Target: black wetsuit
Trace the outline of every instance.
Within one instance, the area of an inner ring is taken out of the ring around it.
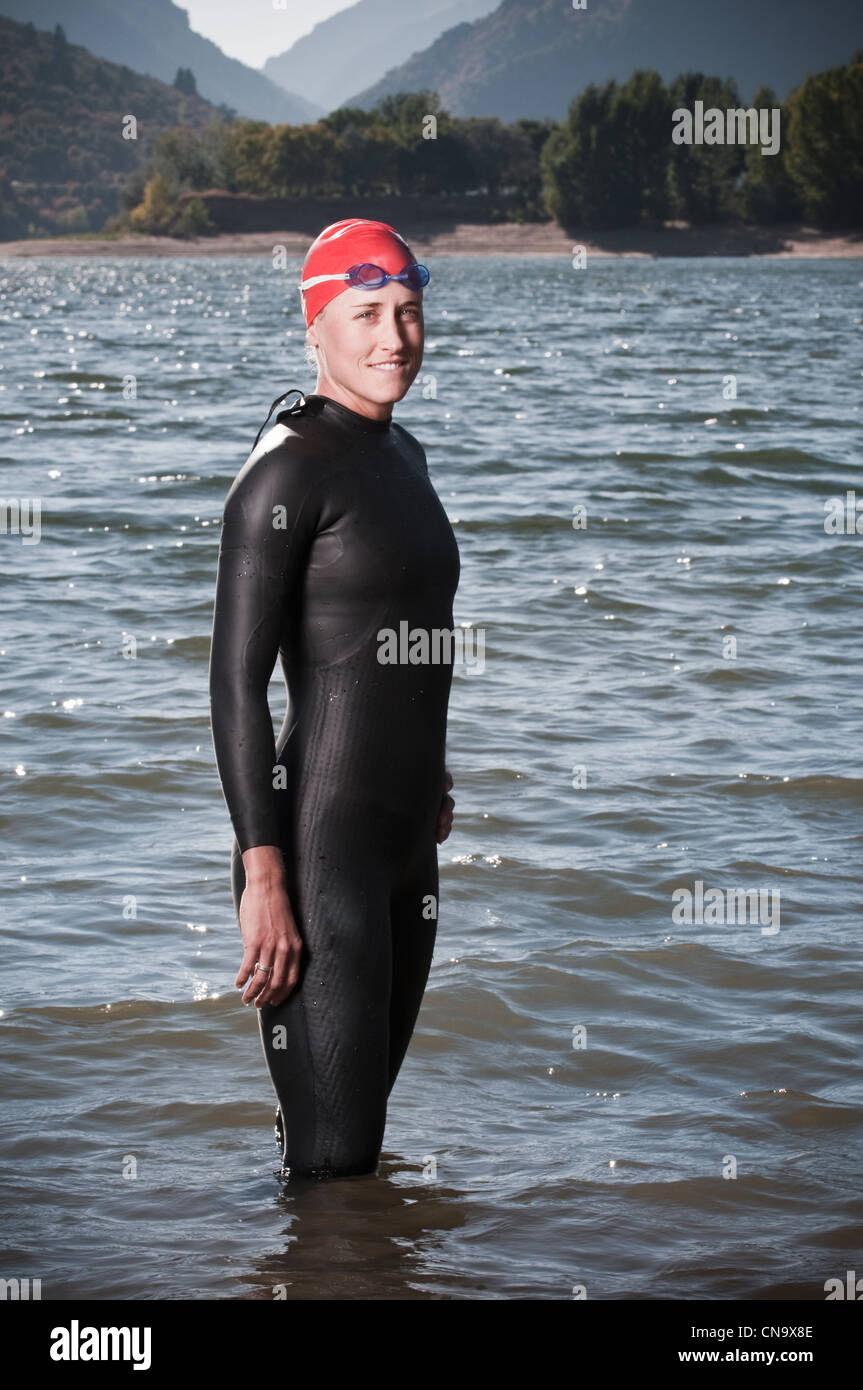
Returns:
[[[428,476],[423,448],[400,424],[366,417],[325,396],[311,394],[280,412],[233,482],[224,506],[210,663],[212,730],[218,768],[235,835],[230,863],[235,910],[245,885],[241,853],[252,846],[276,844],[282,848],[289,897],[303,946],[299,985],[283,1004],[258,1010],[263,1046],[284,1121],[283,1169],[290,1175],[334,1176],[373,1171],[380,1156],[388,1096],[408,1046],[425,988],[435,939],[438,887],[436,825],[444,788],[446,723],[452,664],[382,664],[378,659],[380,629],[451,629],[460,558],[452,528]],[[278,655],[288,689],[287,713],[276,741],[266,691]]]

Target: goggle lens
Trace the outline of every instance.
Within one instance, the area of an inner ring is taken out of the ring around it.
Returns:
[[[418,290],[424,287],[428,282],[430,277],[427,267],[414,263],[407,265],[397,274],[389,274],[380,267],[369,263],[364,263],[350,268],[348,272],[349,282],[352,286],[370,289],[382,287],[387,281],[395,279],[405,282],[411,289]]]

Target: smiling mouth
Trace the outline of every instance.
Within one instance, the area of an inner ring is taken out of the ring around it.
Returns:
[[[408,363],[402,360],[398,360],[393,362],[389,362],[368,364],[370,367],[381,370],[390,371],[402,370],[406,368]]]

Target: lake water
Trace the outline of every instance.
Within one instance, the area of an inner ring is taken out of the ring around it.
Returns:
[[[244,259],[5,259],[0,267],[2,487],[6,500],[41,499],[40,538],[9,530],[2,543],[3,826],[2,1127],[2,1276],[42,1280],[42,1298],[569,1298],[582,1285],[590,1299],[824,1298],[824,1281],[863,1268],[863,1107],[860,926],[863,783],[860,635],[863,534],[825,531],[825,502],[862,488],[863,261],[595,260],[581,271],[553,258],[432,259],[423,372],[395,416],[420,439],[461,550],[455,618],[484,630],[485,669],[455,668],[448,736],[457,821],[442,847],[438,945],[416,1034],[393,1095],[379,1173],[325,1184],[280,1185],[270,1086],[253,1017],[232,985],[240,958],[228,876],[231,835],[209,736],[207,669],[221,504],[276,394],[315,383],[305,362],[295,272]],[[684,922],[674,906],[700,882],[712,907]],[[284,688],[273,681],[271,707],[280,721]]]

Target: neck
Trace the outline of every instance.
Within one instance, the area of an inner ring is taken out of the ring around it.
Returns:
[[[392,415],[392,402],[375,402],[348,390],[324,376],[319,375],[315,390],[316,394],[326,396],[349,409],[378,421],[388,421]]]

